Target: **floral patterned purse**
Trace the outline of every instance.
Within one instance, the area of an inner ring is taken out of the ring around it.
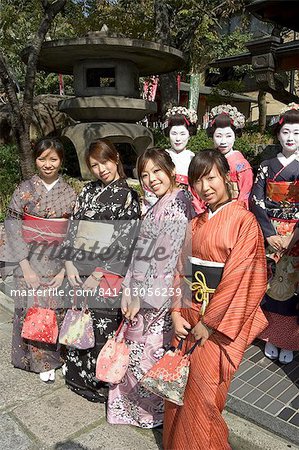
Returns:
[[[177,347],[171,347],[164,355],[143,377],[140,382],[142,386],[151,392],[171,402],[181,406],[183,404],[185,388],[188,380],[190,363],[190,356],[200,342],[201,341],[196,341],[194,345],[183,355],[182,350],[183,340],[182,338]]]
[[[127,330],[129,323],[123,320],[116,332],[114,337],[108,340],[98,355],[96,366],[96,377],[98,380],[116,384],[120,383],[128,368],[129,364],[129,355],[130,351],[125,342],[124,335]]]
[[[56,344],[58,335],[58,327],[56,315],[55,310],[48,308],[43,308],[38,306],[38,300],[36,296],[34,299],[34,305],[27,310],[25,318],[23,324],[21,334],[22,338],[30,340],[52,344]]]
[[[83,350],[86,349],[93,348],[95,344],[95,337],[93,327],[93,321],[90,312],[87,307],[86,302],[82,309],[76,309],[76,296],[74,296],[74,300],[75,304],[73,309],[68,309],[64,318],[59,335],[59,343],[67,346],[72,347]]]

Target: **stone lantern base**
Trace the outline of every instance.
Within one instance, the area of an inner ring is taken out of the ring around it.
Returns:
[[[106,138],[115,143],[128,143],[132,145],[136,151],[137,155],[139,155],[150,146],[153,146],[153,137],[151,131],[147,128],[141,125],[129,123],[119,123],[97,122],[91,123],[81,123],[65,128],[63,132],[63,136],[67,137],[73,144],[76,149],[80,167],[81,174],[84,179],[90,179],[90,173],[86,165],[84,157],[86,150],[91,143],[101,138]]]

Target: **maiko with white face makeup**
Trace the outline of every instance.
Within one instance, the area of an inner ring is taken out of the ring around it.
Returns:
[[[235,134],[232,128],[230,127],[227,127],[223,128],[217,128],[214,133],[213,138],[213,140],[215,148],[219,150],[224,155],[230,152],[233,148],[235,140]]]
[[[171,145],[172,148],[178,153],[186,149],[190,135],[188,130],[184,125],[180,125],[178,126],[172,126],[170,130],[169,137]]]
[[[188,128],[190,125],[188,118],[181,114],[176,114],[171,116],[168,120],[169,140],[170,140],[171,148],[166,150],[169,154],[172,160],[175,165],[176,171],[176,181],[181,187],[185,186],[186,188],[188,185],[188,171],[189,165],[191,161],[194,156],[193,152],[187,149],[188,142],[190,137],[190,133]]]
[[[282,153],[283,153],[285,157],[287,157],[291,155],[296,151],[299,149],[299,123],[287,123],[283,125],[278,134],[278,139],[282,147]]]
[[[262,229],[267,244],[266,253],[270,258],[274,255],[279,255],[279,260],[275,266],[275,272],[271,278],[263,301],[264,313],[268,321],[269,325],[259,337],[266,341],[265,348],[265,355],[272,360],[278,359],[281,364],[289,364],[293,359],[293,351],[299,350],[299,341],[298,312],[297,308],[298,302],[296,291],[299,280],[299,272],[296,263],[299,256],[298,245],[291,248],[289,246],[294,233],[294,227],[298,226],[299,214],[299,154],[298,150],[299,144],[299,105],[292,103],[281,114],[277,122],[274,126],[273,133],[277,136],[282,148],[276,157],[263,161],[260,166],[251,196],[251,210],[255,215]]]
[[[226,157],[230,167],[230,174],[233,198],[244,201],[248,208],[248,200],[253,182],[253,174],[251,166],[241,153],[233,148],[235,143],[236,135],[240,135],[241,130],[236,127],[240,125],[238,124],[245,122],[244,116],[236,110],[236,108],[229,105],[219,105],[221,106],[214,108],[220,111],[222,106],[228,112],[216,115],[211,122],[210,126],[207,130],[209,137],[212,137],[215,149],[217,150]],[[210,112],[213,114],[214,109]]]

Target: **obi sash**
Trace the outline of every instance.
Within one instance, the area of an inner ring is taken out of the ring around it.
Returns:
[[[192,266],[192,276],[188,276],[183,279],[187,284],[193,293],[193,300],[202,304],[200,312],[203,316],[208,305],[210,300],[210,296],[214,293],[220,282],[222,278],[224,267],[224,263],[209,261],[202,260],[198,258],[192,257],[188,257],[189,261]]]
[[[188,176],[184,175],[176,174],[176,182],[179,184],[183,184],[188,185]]]
[[[41,243],[46,243],[50,244],[54,243],[58,244],[62,243],[66,235],[68,227],[68,219],[64,218],[42,218],[25,213],[23,216],[22,227],[22,235],[25,242],[28,243],[36,242]]]
[[[283,181],[275,181],[275,179],[267,179],[267,196],[270,200],[281,203],[285,203],[289,204],[294,203],[299,203],[299,180],[291,182]]]

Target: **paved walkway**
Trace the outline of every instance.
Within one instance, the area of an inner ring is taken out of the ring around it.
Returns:
[[[161,449],[162,430],[142,430],[135,427],[123,426],[111,426],[105,422],[105,406],[91,403],[76,395],[66,388],[61,372],[59,370],[54,384],[46,384],[41,382],[38,375],[13,368],[10,363],[10,357],[12,322],[12,313],[2,306],[11,309],[11,302],[0,293],[0,337],[1,341],[0,356],[0,449],[11,450],[52,450],[56,449],[67,450],[90,450],[94,449],[107,450],[152,450]],[[233,450],[278,450],[297,449],[295,432],[299,429],[290,420],[296,416],[295,408],[298,396],[290,400],[272,398],[272,403],[279,400],[282,404],[281,410],[276,413],[270,408],[272,416],[276,414],[275,421],[278,433],[283,434],[279,428],[289,426],[293,431],[289,436],[293,442],[279,438],[276,434],[267,431],[227,411],[224,415],[230,429],[230,440]],[[265,410],[248,395],[261,387],[259,384],[256,388],[252,380],[266,369],[271,374],[264,381],[276,374],[279,378],[280,374],[258,365],[258,373],[253,376],[252,367],[257,367],[256,362],[251,359],[260,352],[259,347],[252,347],[245,358],[233,384],[228,404],[229,408],[246,417],[259,411],[263,415]],[[284,404],[294,412],[287,422],[279,415],[285,409]],[[243,386],[250,386],[249,393],[244,394]],[[257,421],[267,428],[267,425],[256,416]],[[242,380],[248,371],[247,380]],[[262,364],[263,357],[258,361]],[[285,372],[283,379],[288,377]],[[247,408],[240,407],[244,404]]]

